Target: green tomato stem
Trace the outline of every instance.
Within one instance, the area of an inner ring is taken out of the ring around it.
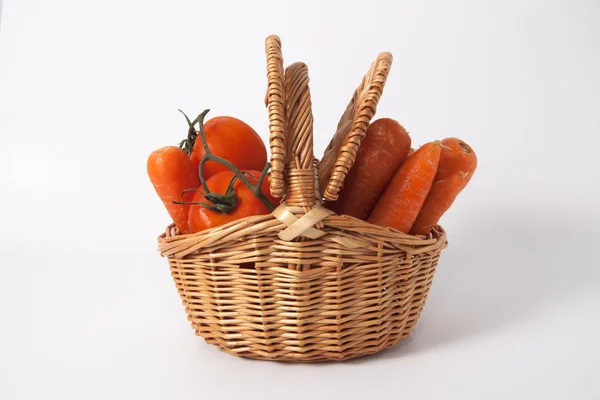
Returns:
[[[185,117],[189,125],[188,138],[181,143],[185,142],[183,149],[190,155],[198,135],[200,137],[204,150],[204,155],[200,162],[198,171],[205,198],[213,203],[215,206],[207,206],[204,202],[202,205],[214,211],[225,213],[230,212],[237,203],[237,199],[233,186],[236,179],[242,181],[259,200],[266,206],[269,211],[273,211],[274,206],[261,190],[262,185],[270,167],[270,162],[266,163],[263,169],[256,185],[255,185],[230,161],[215,155],[210,151],[204,129],[204,119],[210,110],[206,109],[192,121],[180,110]],[[225,195],[210,192],[204,174],[204,167],[207,161],[216,162],[224,166],[233,172],[235,176],[230,183]],[[196,132],[194,127],[197,122],[199,127],[198,132]]]

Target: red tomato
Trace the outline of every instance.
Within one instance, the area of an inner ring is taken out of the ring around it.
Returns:
[[[204,129],[207,143],[210,150],[214,155],[221,157],[231,162],[240,170],[254,170],[261,171],[267,162],[267,152],[265,146],[260,137],[254,129],[241,120],[232,117],[224,116],[219,116],[211,119],[204,123]],[[198,136],[194,145],[191,156],[192,163],[197,171],[201,160],[205,153],[201,138]],[[207,179],[220,172],[229,171],[229,169],[221,164],[209,161],[204,166],[204,177]]]
[[[201,205],[190,205],[188,222],[190,232],[193,233],[203,230],[216,227],[241,218],[249,216],[269,214],[269,210],[251,191],[244,183],[237,179],[234,184],[234,188],[237,198],[237,203],[230,213],[226,214],[213,211]],[[235,174],[228,170],[216,174],[206,181],[207,185],[210,191],[214,193],[225,194],[230,183]],[[271,196],[269,190],[268,179],[264,178],[261,190],[274,206],[278,205],[280,200]],[[249,179],[253,184],[257,183],[261,173],[257,171],[242,171],[250,174]],[[201,187],[195,194],[192,202],[207,202],[203,195]]]

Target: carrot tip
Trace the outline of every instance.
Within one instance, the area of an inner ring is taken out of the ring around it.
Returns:
[[[469,154],[473,153],[473,151],[470,146],[465,143],[466,142],[460,141],[458,143],[464,153]]]

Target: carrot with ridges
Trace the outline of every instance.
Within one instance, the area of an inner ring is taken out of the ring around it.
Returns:
[[[344,214],[365,220],[390,182],[395,173],[405,160],[411,144],[411,139],[406,131],[397,121],[387,118],[382,118],[373,122],[368,128],[365,136],[357,153],[356,159],[346,178],[337,200],[333,202],[326,202],[325,206],[340,215]]]
[[[166,146],[151,153],[147,162],[147,173],[158,195],[162,201],[173,221],[181,233],[185,234],[189,232],[188,227],[188,216],[189,204],[175,204],[182,200],[185,202],[190,202],[194,196],[194,192],[190,191],[181,196],[186,189],[197,189],[200,185],[200,181],[198,173],[188,155],[181,149],[175,146]]]
[[[452,205],[459,194],[466,186],[472,177],[477,165],[477,158],[475,153],[471,147],[462,140],[455,138],[447,138],[441,141],[442,147],[438,169],[430,192],[414,224],[411,229],[411,234],[427,235],[436,226],[443,215]]]
[[[409,157],[395,174],[387,188],[377,203],[370,216],[368,222],[381,226],[394,228],[405,233],[409,232],[419,213],[431,188],[439,163],[442,144],[438,141],[425,144]]]
[[[411,235],[426,235],[430,233],[432,229],[437,225],[440,219],[444,214],[452,205],[458,195],[468,183],[468,175],[461,170],[453,175],[443,179],[434,182],[423,206],[417,218],[410,231]]]

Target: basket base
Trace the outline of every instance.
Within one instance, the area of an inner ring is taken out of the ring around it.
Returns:
[[[329,344],[324,343],[304,351],[297,346],[287,345],[257,346],[255,342],[247,345],[240,345],[239,341],[227,341],[216,335],[205,325],[194,323],[194,320],[190,314],[190,310],[186,306],[186,312],[196,335],[202,337],[207,344],[214,345],[224,352],[239,358],[246,358],[267,361],[289,362],[296,363],[310,363],[344,361],[372,355],[393,347],[401,341],[408,338],[419,318],[425,303],[430,282],[422,299],[420,308],[406,318],[404,326],[398,326],[390,332],[374,337],[372,326],[366,326],[363,330],[370,333],[365,334],[363,338],[343,345],[332,344],[343,340],[329,340]],[[352,333],[347,335],[356,335]]]
[[[350,353],[333,356],[320,355],[320,356],[303,355],[298,357],[285,357],[275,356],[268,354],[262,354],[257,352],[245,351],[238,352],[232,350],[228,347],[220,345],[217,340],[209,339],[205,339],[206,344],[216,345],[221,351],[239,358],[245,358],[266,361],[293,363],[321,363],[351,360],[369,356],[376,354],[393,347],[403,340],[409,337],[409,333],[405,333],[400,337],[385,343],[383,346],[371,348],[364,348],[359,352]]]

